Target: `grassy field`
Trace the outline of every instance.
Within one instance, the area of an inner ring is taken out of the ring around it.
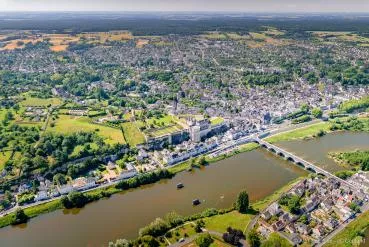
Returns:
[[[297,129],[286,132],[285,132],[266,138],[266,141],[273,143],[283,141],[306,138],[307,137],[311,137],[317,134],[318,132],[323,131],[329,131],[330,123],[328,122],[323,122],[311,125]]]
[[[0,152],[0,171],[2,171],[4,167],[6,161],[8,161],[11,156],[12,152],[13,151],[3,151],[5,152]]]
[[[125,143],[121,130],[101,125],[91,123],[90,119],[87,117],[79,117],[64,115],[59,115],[59,118],[55,120],[55,126],[51,127],[50,125],[52,121],[50,121],[47,131],[61,133],[69,133],[83,131],[95,131],[99,135],[106,139],[106,142],[111,144],[118,143]]]
[[[224,119],[220,117],[213,117],[215,118],[211,118],[210,121],[212,125],[215,125],[220,124],[224,122]]]
[[[24,106],[46,106],[50,105],[54,106],[59,105],[62,103],[61,99],[57,98],[51,98],[45,99],[37,98],[26,96],[26,99],[22,101],[21,100],[21,105]]]
[[[247,214],[242,214],[237,211],[232,211],[232,212],[221,215],[217,215],[212,217],[207,218],[204,220],[206,229],[216,231],[221,233],[226,232],[227,227],[231,226],[233,228],[244,230],[247,226],[254,216],[255,215]]]
[[[145,138],[144,136],[134,123],[130,122],[124,122],[126,123],[122,123],[122,126],[124,134],[125,139],[128,144],[133,147],[137,145],[145,142]]]

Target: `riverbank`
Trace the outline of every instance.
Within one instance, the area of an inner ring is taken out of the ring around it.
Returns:
[[[288,130],[284,132],[279,133],[268,138],[275,138],[271,140],[273,141],[299,139],[310,137],[321,131],[324,131],[328,129],[329,123],[327,122],[323,122],[319,123],[315,123],[311,125],[292,130]],[[60,202],[60,198],[56,199],[56,200],[25,209],[26,214],[31,218],[41,214],[54,211],[54,210],[63,208]],[[118,189],[115,185],[111,185],[103,188],[97,188],[88,192],[85,192],[86,195],[99,199],[109,197],[114,194],[124,191],[124,189]],[[206,157],[206,162],[209,164],[228,158],[237,154],[250,151],[256,149],[259,145],[252,143],[244,144],[233,151],[227,154],[214,158]],[[191,168],[190,160],[186,162],[182,163],[168,169],[172,173],[176,174]],[[0,228],[11,224],[11,220],[14,216],[14,212],[8,215],[0,218]]]
[[[167,230],[162,236],[156,237],[156,241],[162,246],[165,246],[176,243],[182,238],[186,239],[190,239],[198,234],[194,229],[196,222],[200,221],[204,223],[202,227],[209,232],[214,232],[221,236],[225,231],[226,233],[228,227],[232,227],[234,229],[239,229],[245,233],[248,226],[256,216],[260,212],[273,202],[277,200],[281,195],[289,190],[307,176],[303,176],[295,179],[278,189],[271,194],[260,200],[258,200],[250,204],[250,208],[249,212],[244,214],[239,212],[233,208],[227,209],[209,209],[197,214],[185,217],[184,221],[181,225],[177,225],[172,228]],[[134,243],[140,242],[140,238],[131,241]],[[166,217],[161,221],[165,222],[166,219],[171,217]],[[154,221],[158,222],[158,219]]]

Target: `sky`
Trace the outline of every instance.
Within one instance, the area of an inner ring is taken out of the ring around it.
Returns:
[[[0,0],[0,12],[3,11],[217,11],[256,12],[344,12],[348,13],[353,12],[369,12],[369,0]]]

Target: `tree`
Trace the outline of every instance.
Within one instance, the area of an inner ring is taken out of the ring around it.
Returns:
[[[198,162],[197,162],[199,166],[203,166],[207,164],[207,162],[204,156],[201,156],[198,160]]]
[[[258,232],[254,229],[252,229],[249,233],[247,237],[248,242],[251,247],[256,247],[260,246],[261,242],[260,240],[260,236]]]
[[[60,186],[61,185],[63,185],[67,183],[65,175],[64,175],[60,173],[56,173],[58,174],[54,175],[53,180],[54,184],[56,184]]]
[[[139,230],[139,235],[141,236],[150,235],[154,237],[157,237],[163,235],[170,227],[170,226],[167,222],[160,218],[156,218],[154,221],[147,226]]]
[[[171,226],[172,227],[177,226],[183,223],[184,220],[182,216],[173,211],[174,212],[171,212],[167,214],[166,214],[165,218],[164,218],[166,222],[168,222]]]
[[[195,232],[199,233],[202,232],[202,228],[205,226],[205,222],[201,219],[197,221],[196,222],[195,226],[194,228]]]
[[[319,118],[322,117],[323,113],[323,112],[320,108],[316,107],[318,108],[313,108],[311,112],[312,114],[315,118]]]
[[[293,196],[289,199],[288,203],[288,207],[291,213],[296,214],[298,214],[300,211],[300,198],[297,196]]]
[[[143,247],[158,247],[160,244],[159,243],[154,237],[146,235],[147,236],[144,236],[140,238],[141,242],[140,246]]]
[[[239,193],[237,200],[235,204],[235,208],[241,213],[246,213],[249,208],[249,197],[247,192],[245,191],[243,191]]]
[[[226,242],[236,246],[238,245],[240,240],[243,239],[245,239],[245,236],[241,230],[233,229],[230,227],[228,227],[227,230],[227,232],[223,234],[223,240]]]
[[[14,219],[13,217],[12,225],[15,225],[25,223],[27,222],[29,218],[25,213],[23,209],[17,209],[15,212]]]
[[[113,242],[109,242],[109,245],[107,246],[112,247],[129,247],[129,241],[125,239],[117,239],[115,243]]]
[[[206,247],[210,246],[213,242],[214,241],[209,233],[208,232],[206,233],[200,234],[196,239],[195,241],[198,246],[201,247]]]

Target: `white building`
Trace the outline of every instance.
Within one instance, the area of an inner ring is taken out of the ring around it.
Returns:
[[[126,169],[122,171],[118,178],[119,179],[125,179],[133,177],[137,175],[137,171],[133,164],[131,163],[127,163],[126,165]]]
[[[39,191],[35,197],[35,201],[40,201],[45,200],[49,198],[48,193],[45,191]]]
[[[73,191],[73,189],[72,185],[68,184],[65,185],[59,186],[58,185],[58,189],[59,193],[63,195],[63,194],[67,194]]]
[[[90,178],[81,177],[76,179],[73,182],[73,189],[78,191],[85,190],[92,188],[96,186],[96,182],[94,178],[88,177]]]

